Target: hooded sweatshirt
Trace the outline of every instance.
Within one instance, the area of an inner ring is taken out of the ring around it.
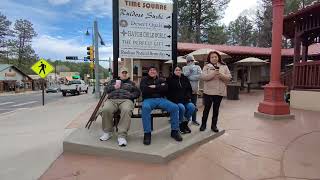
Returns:
[[[171,101],[175,103],[181,103],[185,104],[186,103],[191,102],[192,88],[190,82],[188,78],[182,74],[181,75],[180,77],[173,74],[172,76],[167,79],[168,85],[168,89],[167,98]]]

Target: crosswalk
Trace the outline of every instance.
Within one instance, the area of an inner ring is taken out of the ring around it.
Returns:
[[[18,107],[26,105],[33,104],[39,101],[32,101],[30,102],[23,103],[12,105],[12,107]]]
[[[15,102],[3,102],[5,103],[0,103],[0,106],[3,105],[11,104]]]
[[[9,101],[7,102],[0,102],[0,115],[4,115],[15,112],[21,110],[25,109],[29,109],[32,104],[38,103],[38,101],[21,102],[17,102]]]

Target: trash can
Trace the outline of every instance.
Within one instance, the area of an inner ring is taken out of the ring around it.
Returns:
[[[228,84],[227,87],[227,99],[232,100],[239,100],[239,97],[240,85],[234,84]]]

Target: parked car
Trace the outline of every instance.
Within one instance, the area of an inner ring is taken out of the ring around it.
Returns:
[[[59,87],[51,86],[46,89],[46,93],[53,92],[51,93],[56,93],[60,91],[60,88]]]
[[[66,96],[67,94],[68,93],[80,95],[82,91],[83,92],[88,93],[88,85],[82,80],[72,80],[70,81],[66,84],[65,85],[61,85],[61,91],[63,96]]]

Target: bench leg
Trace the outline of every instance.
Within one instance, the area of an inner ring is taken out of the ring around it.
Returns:
[[[153,117],[151,115],[151,130],[152,132],[154,128],[153,127]]]

